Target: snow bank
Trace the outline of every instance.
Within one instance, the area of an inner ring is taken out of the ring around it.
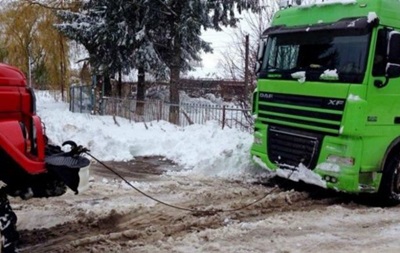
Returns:
[[[206,176],[236,177],[248,173],[249,169],[253,169],[249,150],[252,142],[252,134],[233,129],[222,129],[217,123],[211,121],[204,125],[193,125],[185,127],[179,127],[164,121],[143,123],[137,123],[121,118],[117,118],[118,127],[111,116],[101,116],[85,114],[73,113],[68,110],[68,104],[57,101],[54,96],[46,92],[37,92],[37,100],[38,114],[46,124],[46,132],[52,142],[59,145],[68,140],[72,140],[90,149],[92,155],[104,161],[123,161],[132,160],[136,156],[147,156],[158,155],[163,156],[176,162],[185,169],[184,173],[193,173]]]

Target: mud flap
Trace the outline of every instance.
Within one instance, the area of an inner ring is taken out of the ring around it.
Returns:
[[[67,153],[59,153],[45,158],[47,169],[55,174],[61,180],[72,190],[78,195],[79,190],[83,190],[88,187],[81,184],[83,183],[88,184],[88,169],[90,162],[87,158],[77,155],[71,156]],[[80,177],[80,176],[82,176],[82,181]]]

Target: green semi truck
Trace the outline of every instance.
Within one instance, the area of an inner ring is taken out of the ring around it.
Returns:
[[[318,4],[291,6],[280,10],[276,13],[270,26],[263,34],[258,57],[258,80],[253,99],[253,114],[255,119],[254,138],[251,153],[254,161],[279,176],[295,181],[302,181],[326,188],[352,193],[376,193],[390,203],[400,203],[400,0],[352,0],[333,3],[332,1]]]

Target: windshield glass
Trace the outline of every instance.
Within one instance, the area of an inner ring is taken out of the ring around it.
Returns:
[[[260,73],[260,78],[291,79],[296,79],[300,81],[331,81],[340,82],[361,83],[363,79],[365,70],[369,43],[369,33],[352,32],[351,30],[324,30],[322,31],[273,34],[269,35]]]

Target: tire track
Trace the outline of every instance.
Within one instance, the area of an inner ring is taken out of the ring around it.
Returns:
[[[212,211],[221,209],[228,210],[239,208],[260,199],[273,189],[276,182],[272,181],[266,185],[235,182],[218,179],[203,179],[194,183],[188,183],[191,178],[170,178],[162,176],[162,169],[154,164],[144,170],[142,166],[134,173],[142,173],[140,180],[144,181],[148,180],[157,182],[157,187],[151,191],[156,197],[162,199],[166,196],[180,193],[173,203],[175,205],[204,210],[209,210],[211,215],[204,215],[176,210],[159,204],[148,206],[138,203],[126,203],[126,208],[115,209],[92,212],[86,212],[76,208],[74,202],[100,203],[99,208],[103,206],[112,206],[113,201],[120,201],[118,197],[122,198],[131,195],[132,191],[123,191],[113,190],[113,195],[98,200],[101,193],[95,188],[83,199],[70,199],[66,202],[56,198],[46,200],[56,208],[77,216],[76,219],[57,225],[39,229],[25,229],[20,231],[21,236],[20,253],[31,252],[136,252],[133,249],[186,236],[210,229],[219,229],[230,223],[253,222],[265,219],[273,215],[294,212],[325,210],[330,206],[353,201],[319,189],[316,194],[314,189],[301,188],[295,189],[291,187],[282,186],[259,202],[251,206],[236,212],[223,212],[213,213]],[[121,172],[132,177],[131,171],[135,169],[130,163],[118,163],[116,167]],[[111,178],[114,176],[102,170],[97,170],[94,175]],[[24,209],[35,208],[20,202]],[[359,208],[359,204],[352,204],[353,208]]]

